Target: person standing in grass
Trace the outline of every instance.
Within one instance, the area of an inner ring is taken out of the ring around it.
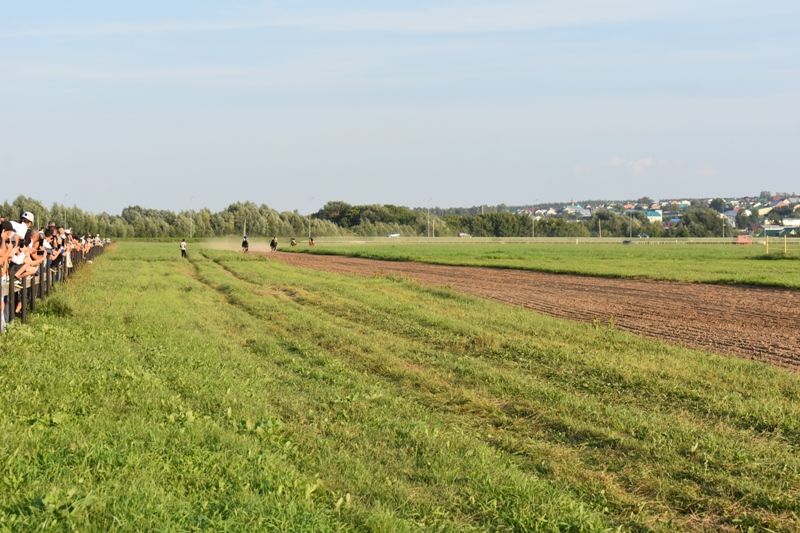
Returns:
[[[181,256],[183,258],[187,258],[187,244],[185,239],[182,239],[181,244],[180,242]]]

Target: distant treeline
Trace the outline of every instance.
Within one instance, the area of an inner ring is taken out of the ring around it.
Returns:
[[[574,219],[558,217],[539,218],[534,225],[530,215],[502,210],[504,206],[486,208],[480,213],[481,208],[451,209],[413,209],[392,205],[351,205],[345,202],[337,201],[327,203],[321,210],[314,214],[315,218],[331,222],[358,235],[377,236],[392,233],[411,235],[455,236],[463,233],[476,237],[517,237],[521,236],[564,237],[614,236],[619,237],[644,234],[654,237],[667,235],[677,237],[709,237],[721,235],[724,222],[716,211],[704,207],[696,206],[687,209],[680,220],[665,230],[661,222],[650,222],[643,212],[639,212],[629,215],[623,215],[604,209],[597,210],[588,219]]]
[[[353,205],[340,201],[328,202],[322,209],[308,217],[295,212],[279,212],[265,205],[258,205],[252,202],[237,202],[216,213],[207,209],[180,211],[149,209],[137,206],[127,207],[118,215],[90,213],[79,208],[55,204],[49,208],[35,199],[20,196],[11,203],[5,202],[0,208],[0,214],[8,218],[17,218],[22,211],[32,211],[37,219],[36,226],[44,226],[49,220],[70,227],[78,233],[89,233],[118,238],[144,237],[149,238],[185,237],[192,238],[239,235],[245,230],[251,236],[308,236],[309,232],[315,236],[383,236],[397,233],[408,236],[456,236],[463,233],[478,237],[507,237],[532,236],[577,237],[597,236],[626,236],[644,233],[651,236],[700,237],[721,235],[722,223],[716,211],[702,207],[692,207],[685,212],[680,222],[666,230],[658,223],[650,223],[642,213],[626,216],[603,210],[596,210],[591,218],[580,220],[552,217],[537,220],[533,229],[531,216],[493,208],[483,213],[455,214],[456,209],[442,216],[426,210],[392,205]]]
[[[93,214],[76,207],[67,207],[58,203],[48,208],[38,201],[21,195],[11,203],[5,202],[0,209],[0,215],[17,218],[22,211],[31,211],[36,217],[36,226],[43,226],[49,221],[70,227],[78,233],[88,233],[119,238],[144,237],[151,238],[173,237],[198,238],[220,236],[241,235],[246,226],[247,233],[256,236],[308,236],[310,222],[312,234],[320,236],[350,235],[351,233],[327,221],[306,217],[296,212],[279,212],[265,205],[260,206],[250,202],[237,202],[218,212],[205,209],[175,212],[168,210],[149,209],[138,206],[126,207],[119,216],[106,213]]]

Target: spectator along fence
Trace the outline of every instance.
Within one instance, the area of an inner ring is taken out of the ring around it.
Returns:
[[[71,261],[63,261],[57,266],[48,267],[46,263],[41,264],[35,275],[26,277],[21,280],[21,287],[12,280],[8,281],[4,279],[0,287],[0,299],[3,303],[3,309],[5,325],[19,318],[23,323],[27,321],[28,313],[35,311],[38,301],[42,300],[54,289],[57,284],[67,280],[82,266],[103,252],[105,248],[101,245],[92,246],[88,251],[80,250],[73,250],[69,252]],[[14,312],[19,303],[20,312]]]

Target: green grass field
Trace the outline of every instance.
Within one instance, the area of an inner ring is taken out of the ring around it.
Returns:
[[[176,245],[121,243],[63,286],[26,325],[16,324],[0,344],[0,530],[242,530],[331,531],[340,530],[405,531],[534,530],[551,531],[800,529],[800,376],[770,366],[670,346],[602,326],[573,323],[393,277],[355,278],[296,269],[258,257],[220,251],[191,250],[189,262],[176,257]]]
[[[470,242],[464,243],[445,242],[432,244],[371,242],[353,243],[327,243],[322,238],[316,248],[309,249],[305,244],[293,249],[284,247],[284,251],[296,251],[390,260],[412,261],[456,265],[498,267],[573,274],[683,281],[757,285],[800,288],[800,241],[792,241],[787,259],[783,259],[781,244],[773,244],[768,257],[762,245],[739,246],[720,244],[662,244],[658,245],[636,244],[543,244]]]

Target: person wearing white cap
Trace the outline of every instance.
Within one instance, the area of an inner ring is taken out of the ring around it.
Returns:
[[[12,226],[14,227],[14,231],[22,238],[24,239],[28,231],[33,224],[34,220],[34,215],[30,212],[27,211],[22,213],[21,217],[19,222],[11,221]]]

